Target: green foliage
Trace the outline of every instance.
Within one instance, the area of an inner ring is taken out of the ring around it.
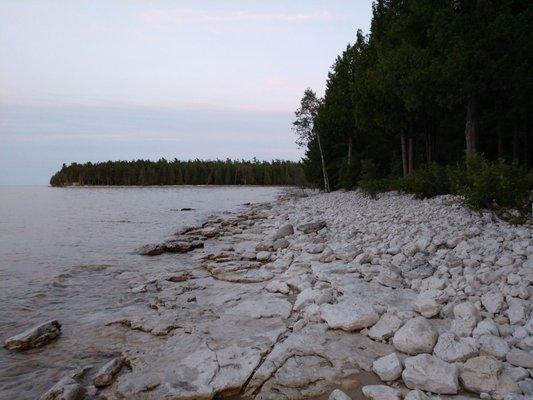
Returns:
[[[456,181],[454,192],[463,196],[466,204],[475,209],[487,208],[492,209],[507,208],[522,209],[527,206],[529,196],[528,191],[533,189],[530,182],[528,182],[528,174],[525,168],[515,163],[507,163],[501,159],[497,161],[492,162],[479,155],[469,155],[464,166],[454,173]],[[459,180],[457,176],[463,176]]]
[[[217,160],[209,161],[196,160],[192,161],[180,161],[176,159],[169,162],[163,158],[155,162],[147,160],[125,161],[111,161],[100,163],[72,164],[68,166],[64,165],[50,180],[51,186],[62,186],[75,184],[84,185],[115,185],[119,186],[136,185],[261,185],[289,185],[302,186],[305,182],[301,164],[289,161],[274,160],[270,162],[254,160],[250,161]]]
[[[413,173],[402,179],[400,189],[414,194],[416,198],[427,198],[439,195],[450,193],[450,182],[445,168],[437,164],[433,164],[426,168],[416,170]]]
[[[379,170],[376,164],[371,160],[361,160],[361,177],[358,183],[358,187],[362,190],[370,195],[374,198],[376,197],[378,193],[382,192],[388,189],[387,180],[380,178]]]

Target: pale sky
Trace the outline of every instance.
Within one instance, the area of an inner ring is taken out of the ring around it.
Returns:
[[[192,0],[188,1],[108,0],[3,0],[0,9],[0,184],[45,184],[62,163],[144,158],[191,159],[235,158],[284,159],[298,160],[303,152],[295,145],[291,125],[293,114],[306,87],[310,87],[323,94],[327,73],[335,58],[354,39],[358,27],[368,33],[371,15],[371,0]]]

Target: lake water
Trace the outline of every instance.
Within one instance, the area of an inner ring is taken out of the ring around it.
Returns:
[[[171,270],[176,262],[182,262],[184,255],[168,254],[153,258],[136,255],[134,250],[142,244],[162,241],[182,226],[198,224],[210,215],[239,210],[244,203],[254,203],[274,200],[284,189],[268,187],[183,187],[77,188],[21,187],[0,187],[0,341],[48,319],[58,319],[63,325],[61,337],[49,345],[22,353],[0,349],[0,399],[36,399],[67,371],[96,362],[107,355],[101,353],[101,343],[118,340],[98,336],[98,322],[104,315],[132,302],[137,297],[129,295],[124,282],[114,278],[123,271],[142,271],[147,274],[151,271]],[[179,211],[186,206],[194,211]],[[119,340],[131,340],[129,336]]]

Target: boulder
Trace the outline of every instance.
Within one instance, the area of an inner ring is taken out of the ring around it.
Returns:
[[[280,249],[284,249],[288,247],[289,247],[290,243],[287,239],[283,238],[281,238],[274,241],[272,247],[274,251],[276,251]]]
[[[25,350],[42,346],[46,344],[59,336],[61,332],[61,324],[56,320],[51,320],[31,328],[19,334],[9,338],[5,341],[4,346],[6,349],[13,350]]]
[[[435,299],[421,296],[419,296],[414,304],[414,309],[424,317],[430,318],[438,314],[440,309],[439,305]]]
[[[205,227],[200,231],[201,235],[207,238],[212,238],[218,235],[219,233],[219,232],[218,228],[214,227]]]
[[[375,325],[371,327],[368,333],[369,337],[375,340],[384,340],[390,337],[400,328],[402,324],[402,320],[395,315],[391,313],[384,313]]]
[[[533,355],[529,352],[514,348],[507,353],[506,358],[507,362],[515,366],[520,367],[531,369],[533,368]]]
[[[401,400],[401,390],[397,389],[384,385],[368,385],[362,387],[362,391],[364,396],[368,399],[373,400]]]
[[[107,363],[102,366],[96,374],[93,379],[93,385],[96,387],[102,387],[109,386],[113,381],[115,376],[121,369],[123,365],[123,360],[120,358],[114,358]]]
[[[44,394],[40,398],[40,400],[78,400],[83,398],[86,393],[86,389],[79,384],[72,378],[67,376],[63,378]]]
[[[270,260],[271,254],[270,252],[266,251],[261,251],[256,254],[256,260],[264,262]]]
[[[476,340],[473,338],[458,338],[455,334],[447,332],[440,335],[433,351],[436,356],[446,362],[462,362],[478,353],[478,346]]]
[[[483,392],[488,393],[495,390],[498,384],[498,379],[501,368],[501,362],[491,357],[483,356],[479,356],[468,360],[461,369],[460,378],[463,385],[467,390],[479,393]]]
[[[274,249],[274,241],[270,240],[266,240],[259,243],[255,246],[255,250],[258,252],[265,251],[273,251]]]
[[[165,249],[164,245],[158,244],[146,244],[148,245],[141,246],[137,251],[138,255],[149,256],[155,256],[164,253]]]
[[[164,243],[164,248],[166,252],[175,253],[185,253],[193,250],[197,248],[203,248],[204,246],[203,242],[197,241],[188,241],[174,240],[170,240]]]
[[[393,353],[386,356],[380,358],[374,361],[372,368],[375,373],[379,376],[381,380],[386,381],[393,381],[400,377],[402,370],[402,366],[401,362],[396,353]]]
[[[326,225],[327,225],[325,221],[316,221],[311,223],[303,224],[298,226],[297,229],[305,234],[313,233],[318,231],[326,227]]]
[[[403,288],[403,280],[400,271],[397,267],[393,266],[389,266],[387,267],[383,266],[377,278],[377,280],[380,284],[388,287],[397,288]]]
[[[406,322],[405,325],[396,332],[393,338],[393,344],[396,349],[404,353],[412,355],[423,353],[430,353],[433,349],[438,337],[438,333],[428,321],[425,317],[417,317]]]
[[[340,329],[346,331],[354,331],[369,327],[375,324],[379,319],[379,314],[370,306],[364,303],[356,304],[346,302],[332,305],[330,304],[324,304],[321,308],[321,317],[331,329]]]
[[[458,368],[455,364],[451,364],[441,360],[438,358],[428,354],[421,354],[416,356],[406,358],[404,362],[405,368],[402,374],[402,378],[406,386],[411,389],[417,389],[427,391],[438,394],[456,394],[459,388],[458,378],[459,372]]]

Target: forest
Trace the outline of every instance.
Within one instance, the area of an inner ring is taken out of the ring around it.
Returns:
[[[298,138],[297,143],[305,148],[304,169],[308,182],[326,190],[360,188],[374,194],[384,190],[399,189],[424,197],[447,193],[463,194],[475,208],[499,206],[526,208],[532,186],[530,143],[533,76],[531,65],[533,36],[532,32],[533,2],[520,0],[378,0],[373,3],[373,15],[369,34],[357,31],[352,43],[335,59],[327,78],[325,95],[320,99],[312,89],[306,90],[297,111],[293,128]]]
[[[97,163],[90,162],[83,164],[73,163],[68,166],[63,164],[62,169],[52,176],[50,183],[53,186],[86,185],[113,185],[118,186],[137,185],[141,186],[146,185],[280,185],[300,186],[304,183],[303,171],[300,163],[296,162],[275,160],[269,162],[254,160],[250,161],[218,160],[203,161],[199,160],[185,161],[161,159],[157,161],[142,160],[130,161],[112,161]]]

